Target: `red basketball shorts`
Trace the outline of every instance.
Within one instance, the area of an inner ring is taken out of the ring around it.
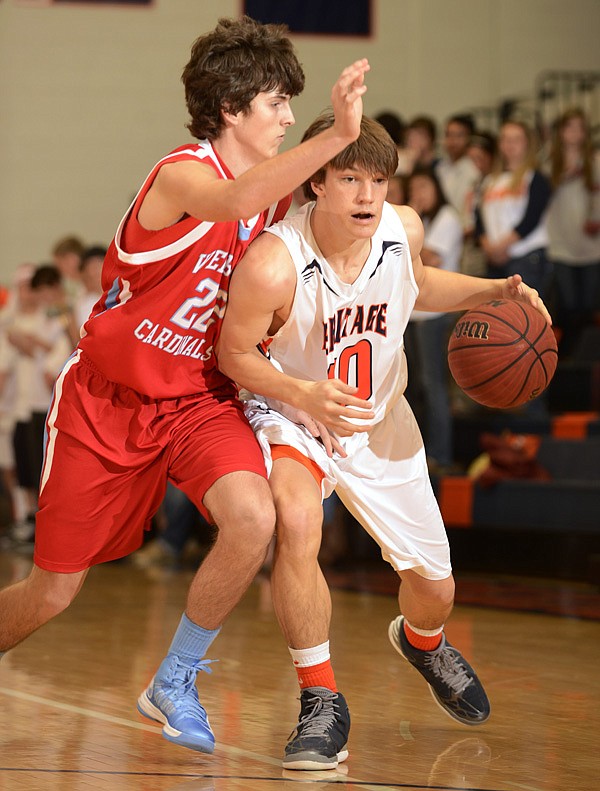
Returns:
[[[50,571],[73,572],[127,555],[141,546],[144,532],[163,499],[168,478],[186,493],[206,516],[202,501],[205,493],[219,477],[237,471],[251,471],[266,478],[263,456],[238,401],[228,395],[206,393],[174,399],[154,400],[107,380],[78,350],[68,361],[56,382],[53,400],[47,417],[44,463],[40,485],[39,509],[36,524],[35,565]]]

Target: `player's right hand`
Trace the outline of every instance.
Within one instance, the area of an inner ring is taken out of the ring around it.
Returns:
[[[358,389],[349,385],[338,379],[328,379],[315,382],[305,382],[300,407],[316,420],[324,424],[328,430],[340,436],[349,436],[355,433],[369,431],[372,426],[368,421],[372,421],[375,415],[373,411],[371,402],[359,398],[355,395]],[[349,422],[351,420],[360,420],[360,423]]]
[[[510,299],[529,303],[541,313],[549,325],[552,325],[552,319],[548,310],[537,290],[527,285],[519,274],[515,274],[508,277],[502,285],[503,297]]]
[[[334,128],[342,138],[348,138],[350,142],[357,139],[360,133],[360,125],[363,113],[363,104],[362,97],[368,88],[364,82],[365,74],[371,68],[367,59],[359,59],[343,70],[332,90],[331,97],[335,120]]]

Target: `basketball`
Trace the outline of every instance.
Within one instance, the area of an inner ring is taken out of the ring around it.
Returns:
[[[493,300],[465,313],[456,323],[448,344],[448,362],[451,373],[458,386],[473,400],[485,406],[495,408],[510,408],[519,406],[539,396],[546,388],[554,375],[558,359],[557,344],[553,331],[539,311],[527,303],[509,300]]]

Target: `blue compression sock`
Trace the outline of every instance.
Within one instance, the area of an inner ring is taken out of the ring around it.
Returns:
[[[207,630],[191,621],[184,612],[181,618],[180,623],[174,636],[168,652],[170,654],[176,654],[181,660],[193,662],[203,658],[206,652],[220,631],[220,627],[214,630]]]

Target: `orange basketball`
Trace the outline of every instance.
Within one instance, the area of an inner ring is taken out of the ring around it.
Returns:
[[[452,376],[461,389],[475,401],[486,406],[496,408],[513,408],[539,396],[549,384],[556,369],[558,358],[556,338],[540,312],[527,303],[508,300],[493,300],[465,313],[457,322],[448,343],[448,362]]]

